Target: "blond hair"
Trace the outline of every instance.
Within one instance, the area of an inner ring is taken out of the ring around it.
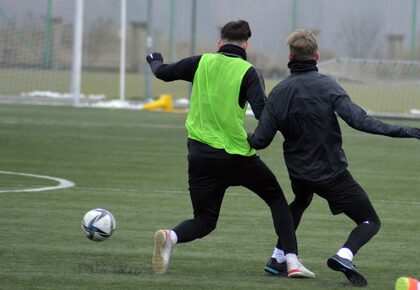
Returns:
[[[289,47],[291,58],[295,60],[308,60],[313,59],[316,57],[318,50],[318,46],[317,41],[314,34],[311,30],[305,29],[298,29],[288,36],[286,42]]]

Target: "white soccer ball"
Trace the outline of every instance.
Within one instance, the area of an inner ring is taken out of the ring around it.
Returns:
[[[96,208],[89,211],[83,217],[81,225],[84,233],[86,237],[93,241],[103,241],[111,237],[116,227],[116,222],[114,216],[109,211],[100,208]]]

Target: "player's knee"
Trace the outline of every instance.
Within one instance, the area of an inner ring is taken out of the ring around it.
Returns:
[[[378,232],[381,226],[381,222],[378,216],[376,216],[374,220],[373,218],[372,222],[375,224],[376,228],[376,232]]]
[[[295,198],[291,204],[292,207],[292,205],[298,208],[306,209],[311,203],[313,195],[309,195],[311,196],[295,196]]]
[[[201,225],[201,228],[203,236],[207,235],[213,231],[216,228],[217,224],[217,220],[216,220],[212,218],[199,218],[198,220]]]
[[[381,225],[379,221],[379,223],[377,222],[372,222],[373,226],[374,226],[373,231],[375,235],[379,230]]]
[[[278,207],[279,205],[283,206],[285,203],[287,206],[287,201],[285,197],[283,192],[280,190],[274,190],[269,193],[271,194],[259,195],[269,207]]]
[[[374,222],[376,225],[376,232],[378,232],[381,226],[381,222],[379,218]]]
[[[298,201],[299,206],[300,204],[300,207],[305,208],[306,208],[311,204],[312,198],[307,198],[303,199],[299,199]]]
[[[370,231],[372,235],[375,235],[379,230],[381,226],[381,222],[378,217],[378,219],[372,220],[367,220],[362,223],[362,224],[366,224],[369,225]]]
[[[205,227],[209,233],[213,231],[216,227],[217,223],[217,220],[212,219],[205,221]]]

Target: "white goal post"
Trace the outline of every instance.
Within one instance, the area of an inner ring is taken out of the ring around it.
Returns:
[[[83,35],[83,12],[84,0],[76,0],[75,3],[74,30],[73,60],[71,86],[71,92],[74,106],[78,106],[80,104],[81,82],[82,67]],[[119,94],[121,102],[125,102],[125,85],[126,63],[126,48],[127,14],[127,0],[121,0],[121,27],[119,35],[120,37],[120,73]]]
[[[242,0],[249,5],[228,4],[236,9],[221,17],[209,7],[220,1],[164,1],[146,0],[138,1],[116,0],[2,0],[0,7],[0,102],[73,105],[77,106],[93,104],[105,98],[118,104],[127,103],[140,103],[163,94],[169,94],[177,98],[189,97],[185,83],[179,82],[161,83],[153,77],[145,58],[148,52],[152,52],[154,44],[165,57],[165,61],[169,62],[191,55],[215,50],[214,41],[219,35],[219,30],[224,18],[248,6],[259,10],[258,5],[249,0]],[[401,117],[420,117],[420,62],[406,59],[417,59],[409,55],[400,34],[400,42],[394,56],[384,51],[374,57],[392,57],[400,60],[334,58],[318,64],[320,72],[334,77],[346,90],[352,99],[368,111],[377,115],[387,115]],[[274,68],[281,73],[266,79],[267,92],[289,72],[279,53],[288,50],[276,42],[274,49],[260,51],[250,46],[249,60],[263,71],[266,78]],[[255,39],[253,43],[267,45],[271,42],[263,36],[267,29],[255,18]],[[353,55],[330,47],[325,56]],[[272,32],[280,38],[288,34],[287,27],[280,26]],[[331,23],[341,23],[340,15],[332,13]],[[330,12],[340,11],[340,4],[333,4]],[[321,38],[332,36],[323,30],[319,34]],[[393,14],[387,16],[386,21],[396,19]],[[346,0],[347,5],[352,5],[352,0]],[[381,6],[381,0],[374,0]],[[401,16],[405,10],[400,7]],[[305,4],[301,12],[308,8]],[[272,2],[273,7],[280,4]],[[213,22],[210,26],[205,21]]]
[[[83,8],[84,0],[76,0],[75,3],[74,28],[73,56],[72,74],[71,85],[71,92],[73,100],[73,105],[78,106],[80,102],[81,83],[82,63],[82,53],[83,31]]]

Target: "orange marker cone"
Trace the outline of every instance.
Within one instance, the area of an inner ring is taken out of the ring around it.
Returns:
[[[408,277],[401,277],[396,280],[395,290],[420,290],[420,283],[418,280]]]

